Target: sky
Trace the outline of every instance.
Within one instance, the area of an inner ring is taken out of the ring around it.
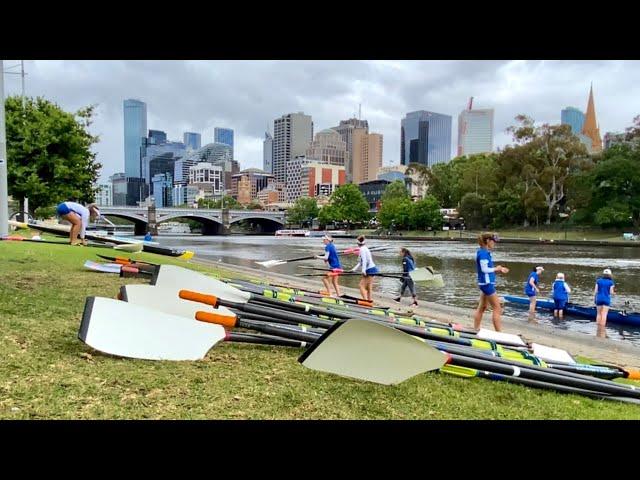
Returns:
[[[25,90],[27,96],[43,96],[70,112],[92,104],[98,105],[91,132],[100,136],[100,142],[93,147],[102,166],[101,182],[124,169],[123,99],[134,98],[147,102],[147,128],[166,131],[169,140],[182,141],[185,130],[202,133],[202,145],[213,142],[214,127],[233,128],[235,137],[235,158],[242,168],[262,167],[262,149],[265,130],[273,131],[273,120],[287,113],[302,111],[312,116],[315,132],[338,125],[340,121],[355,116],[361,103],[361,118],[368,120],[370,132],[383,134],[383,165],[399,164],[400,151],[400,121],[408,111],[427,110],[452,116],[452,155],[457,149],[457,117],[473,95],[473,108],[494,108],[494,149],[511,143],[511,137],[505,131],[520,113],[533,117],[537,123],[560,123],[560,110],[568,105],[586,110],[590,84],[593,83],[596,113],[601,135],[608,131],[624,131],[640,113],[640,61],[544,61],[540,60],[392,61],[268,60],[244,61],[133,61],[25,60]],[[5,95],[20,95],[21,87],[20,75],[5,75]],[[5,70],[19,73],[19,60],[4,60]]]

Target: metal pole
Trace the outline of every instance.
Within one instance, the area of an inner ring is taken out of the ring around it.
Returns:
[[[0,235],[8,235],[8,196],[7,173],[6,136],[5,125],[4,90],[4,61],[0,59]]]

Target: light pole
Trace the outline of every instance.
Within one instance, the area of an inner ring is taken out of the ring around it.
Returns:
[[[8,198],[6,146],[5,114],[4,101],[4,61],[0,59],[0,235],[8,235]]]

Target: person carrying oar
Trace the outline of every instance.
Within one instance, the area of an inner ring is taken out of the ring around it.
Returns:
[[[362,277],[359,284],[359,287],[362,298],[369,301],[373,301],[372,296],[372,287],[374,276],[379,273],[379,270],[373,261],[371,253],[369,249],[365,244],[365,235],[361,235],[356,239],[359,247],[359,256],[357,264],[350,270],[354,272],[361,268],[362,270]]]
[[[100,212],[95,204],[90,204],[86,207],[76,202],[67,201],[59,204],[56,210],[57,215],[71,223],[70,234],[70,245],[87,245],[85,238],[85,234],[90,218],[96,219],[100,217]],[[77,240],[80,236],[80,241]]]
[[[339,259],[338,253],[330,235],[327,234],[323,236],[323,242],[325,246],[325,255],[318,255],[317,258],[321,259],[328,263],[329,270],[322,280],[327,292],[330,292],[332,284],[338,297],[342,297],[339,284],[339,274],[343,272]]]
[[[407,288],[408,288],[413,298],[412,306],[418,306],[416,290],[414,281],[408,273],[416,269],[415,261],[410,252],[407,248],[402,247],[400,251],[402,258],[403,275],[401,278],[401,287],[399,296],[394,299],[396,302],[400,302],[402,296]]]

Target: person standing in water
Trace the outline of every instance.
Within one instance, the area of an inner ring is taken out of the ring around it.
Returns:
[[[540,278],[539,277],[545,269],[541,266],[536,266],[529,275],[524,287],[524,292],[529,298],[530,303],[529,310],[529,315],[534,315],[535,313],[537,298],[537,294],[539,294],[540,290],[538,286]]]
[[[602,276],[597,278],[594,293],[597,312],[596,321],[598,326],[604,328],[606,325],[608,312],[611,301],[611,295],[615,294],[615,284],[612,278],[612,272],[609,268],[603,270]]]
[[[86,245],[85,234],[90,218],[95,219],[99,218],[100,214],[99,210],[95,204],[90,204],[86,207],[76,202],[67,201],[59,204],[56,209],[56,214],[63,219],[71,222],[71,227],[69,237],[69,243],[72,245]],[[80,241],[77,240],[79,236]]]
[[[552,287],[554,304],[554,317],[558,317],[562,320],[564,310],[568,301],[568,294],[572,292],[569,286],[565,281],[565,277],[563,273],[557,273],[556,279],[553,283]]]
[[[372,287],[374,276],[379,273],[379,270],[373,261],[371,253],[367,246],[365,244],[365,239],[364,235],[360,235],[357,239],[359,250],[359,256],[358,261],[351,271],[357,271],[360,267],[362,272],[362,277],[359,284],[359,287],[361,295],[364,300],[372,301]]]
[[[479,331],[481,324],[483,315],[488,305],[492,306],[492,320],[495,331],[501,331],[501,309],[500,300],[496,292],[495,284],[496,282],[496,273],[508,273],[509,269],[499,265],[494,267],[491,253],[499,239],[496,233],[483,233],[478,236],[478,243],[480,248],[477,250],[476,257],[477,283],[481,292],[478,306],[474,315],[474,328]]]
[[[401,279],[400,295],[394,299],[396,302],[400,302],[404,291],[408,288],[413,298],[412,306],[418,306],[415,284],[410,275],[411,270],[412,271],[416,269],[415,262],[409,250],[403,247],[400,251],[402,258],[403,275]]]
[[[330,235],[327,234],[323,236],[323,242],[325,246],[325,255],[318,255],[317,258],[321,259],[328,263],[329,270],[322,280],[327,292],[330,292],[332,284],[338,297],[342,296],[339,285],[339,274],[343,272],[339,259],[337,250]]]

